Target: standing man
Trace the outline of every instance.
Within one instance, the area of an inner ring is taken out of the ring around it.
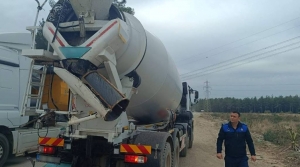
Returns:
[[[223,139],[224,141],[225,139],[225,167],[249,167],[248,162],[248,160],[246,148],[246,143],[247,143],[251,156],[251,160],[255,162],[256,161],[256,157],[255,150],[252,138],[249,130],[246,124],[240,122],[240,113],[235,111],[233,111],[230,115],[230,121],[227,123],[222,125],[219,132],[217,140],[217,158],[222,159],[223,159],[222,150]]]

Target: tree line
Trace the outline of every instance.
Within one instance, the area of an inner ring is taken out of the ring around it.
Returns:
[[[235,110],[241,112],[253,112],[260,113],[269,112],[273,113],[286,112],[300,113],[300,98],[297,94],[296,96],[288,96],[282,97],[284,96],[275,97],[271,96],[248,98],[241,99],[237,98],[230,97],[222,98],[215,98],[209,99],[209,104],[206,99],[199,99],[199,102],[194,106],[194,110],[196,111],[200,111],[202,110],[206,111],[219,112],[229,112]]]

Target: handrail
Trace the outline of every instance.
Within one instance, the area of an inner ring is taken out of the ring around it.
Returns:
[[[42,10],[44,5],[45,5],[48,0],[45,0],[43,4],[41,6],[39,0],[35,0],[37,3],[38,4],[36,17],[35,19],[34,26],[36,26],[39,13],[40,10]],[[31,30],[32,34],[32,44],[31,49],[35,49],[35,44],[36,32],[37,28],[34,28],[32,32]]]

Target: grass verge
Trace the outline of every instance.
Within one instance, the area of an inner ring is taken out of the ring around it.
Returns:
[[[264,141],[270,142],[276,145],[280,148],[277,154],[283,156],[284,162],[290,167],[300,167],[300,154],[299,150],[300,138],[300,115],[298,114],[281,113],[277,114],[265,113],[257,114],[259,113],[241,113],[241,122],[246,123],[249,127],[252,134],[256,137],[254,141],[256,145],[264,145]],[[229,120],[229,113],[209,113],[215,119],[219,119],[224,120],[224,122]]]

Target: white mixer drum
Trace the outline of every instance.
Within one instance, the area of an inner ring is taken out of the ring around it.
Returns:
[[[117,54],[117,68],[122,70],[126,66],[131,70],[137,69],[135,70],[141,78],[141,84],[138,88],[138,94],[133,95],[127,108],[128,115],[139,121],[146,123],[153,123],[163,121],[167,115],[167,109],[175,110],[179,105],[182,94],[182,84],[175,64],[161,41],[150,33],[141,28],[143,27],[138,20],[134,17],[132,15],[126,14],[126,21],[130,23],[134,23],[132,29],[135,31],[139,32],[141,36],[130,37],[130,42],[126,49],[122,49],[127,51],[121,56]],[[144,43],[140,40],[145,36],[146,47],[141,60],[136,67],[136,60],[140,60],[140,56],[141,52],[144,48],[135,47]],[[136,59],[133,60],[134,54],[127,54],[129,53],[136,53]],[[131,67],[128,66],[131,61]],[[145,34],[140,33],[145,32]],[[120,60],[125,60],[125,62]]]

